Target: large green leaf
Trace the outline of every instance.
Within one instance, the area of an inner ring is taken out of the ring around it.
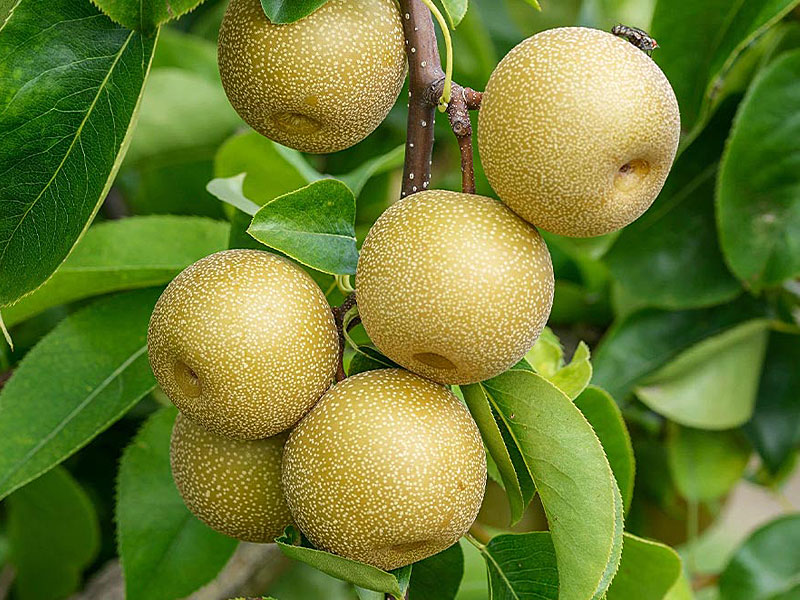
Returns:
[[[90,228],[71,254],[46,284],[14,305],[2,311],[5,322],[10,326],[53,306],[114,291],[162,285],[167,283],[184,268],[203,257],[226,248],[229,228],[227,223],[196,217],[150,216],[129,218],[99,223]]]
[[[316,270],[332,274],[355,274],[358,257],[354,228],[355,212],[355,197],[345,184],[335,179],[323,179],[310,184],[296,191],[279,197],[262,206],[253,219],[248,231],[254,238],[266,245],[282,252],[301,263]]]
[[[116,420],[155,386],[146,351],[146,334],[149,318],[159,293],[149,289],[127,293],[104,299],[66,318],[27,354],[0,394],[0,498],[46,471],[82,447]]]
[[[555,600],[568,597],[559,593],[559,575],[556,552],[549,532],[533,532],[522,534],[508,534],[496,536],[485,545],[478,543],[478,548],[484,557],[487,565],[490,599],[495,600]]]
[[[797,118],[797,108],[800,104],[800,49],[778,59],[760,74],[752,85],[739,110],[723,159],[719,176],[718,195],[719,228],[723,251],[732,270],[747,286],[757,292],[765,287],[774,286],[800,274],[800,122]]]
[[[662,600],[677,581],[681,573],[681,561],[678,555],[672,548],[657,542],[644,539],[625,532],[622,556],[619,569],[607,593],[606,600]]]
[[[409,589],[409,600],[453,600],[458,592],[464,572],[464,557],[461,545],[457,543],[449,548],[414,564]]]
[[[635,390],[638,397],[653,410],[680,424],[701,429],[720,430],[740,426],[749,420],[753,412],[768,336],[768,322],[764,320],[754,320],[737,326],[718,335],[704,340],[685,351],[655,373],[642,380]]]
[[[212,579],[228,560],[237,545],[237,541],[214,531],[195,518],[186,507],[173,481],[170,465],[170,436],[177,411],[171,405],[154,414],[143,426],[123,454],[118,474],[116,513],[118,549],[125,578],[126,599],[131,600],[169,600],[185,597]]]
[[[94,507],[84,491],[65,469],[57,467],[18,490],[8,498],[8,533],[11,553],[10,560],[15,569],[14,586],[18,600],[50,600],[67,596],[78,589],[83,572],[96,556],[100,541],[99,525]]]
[[[767,466],[773,472],[777,472],[800,442],[800,371],[800,335],[772,332],[768,344],[753,417],[746,427],[746,431],[753,444]]]
[[[704,131],[678,158],[661,193],[652,207],[638,220],[624,228],[605,258],[613,275],[626,291],[641,299],[643,304],[660,308],[681,309],[707,306],[730,300],[741,292],[741,286],[726,268],[717,240],[714,204],[714,189],[718,158],[723,148],[735,107],[731,106],[721,110]]]
[[[116,22],[130,29],[142,31],[148,33],[152,32],[161,25],[190,11],[203,2],[203,0],[92,0],[100,9]]]
[[[481,433],[485,445],[497,469],[509,501],[512,525],[521,519],[526,508],[536,491],[532,478],[523,461],[517,460],[520,454],[509,434],[508,429],[491,404],[485,388],[479,384],[460,386],[464,399]]]
[[[753,533],[736,552],[720,577],[720,600],[795,600],[800,583],[800,552],[796,552],[800,545],[800,514],[793,514],[778,518],[765,525]]]
[[[687,0],[657,0],[650,32],[659,42],[660,48],[653,56],[673,86],[680,105],[683,130],[691,132],[702,126],[720,92],[727,73],[741,52],[756,38],[798,4],[798,0],[764,0],[755,2],[722,0],[706,0],[702,2]]]
[[[403,573],[402,569],[390,573],[373,566],[304,545],[301,535],[293,526],[289,526],[286,530],[284,535],[276,540],[278,546],[283,553],[290,558],[304,562],[332,576],[352,583],[360,587],[392,595],[398,600],[403,598],[408,580],[399,576]]]
[[[595,351],[593,357],[594,383],[604,388],[616,399],[623,400],[640,380],[659,369],[683,351],[707,338],[718,334],[749,319],[759,316],[762,309],[758,304],[745,297],[733,303],[711,309],[676,311],[645,310],[633,313],[611,328]]]
[[[261,0],[261,3],[267,17],[274,23],[290,23],[298,20],[310,14],[329,0]]]
[[[708,501],[716,499],[729,492],[742,476],[752,451],[739,430],[707,431],[672,425],[667,445],[668,459],[673,481],[678,489],[685,498],[696,501]]]
[[[538,374],[525,370],[511,370],[481,384],[523,458],[536,486],[549,523],[561,575],[560,600],[600,598],[605,592],[618,566],[622,543],[622,498],[600,442],[581,412],[563,392]]]
[[[611,396],[601,388],[594,386],[589,386],[575,399],[575,403],[594,430],[600,440],[619,487],[625,510],[629,508],[633,495],[635,472],[635,459],[630,436],[619,408]]]
[[[149,69],[156,36],[146,37],[117,26],[88,2],[69,0],[21,0],[0,31],[0,154],[0,306],[9,304],[41,285],[63,261],[86,228],[105,197],[124,154],[142,88]]]

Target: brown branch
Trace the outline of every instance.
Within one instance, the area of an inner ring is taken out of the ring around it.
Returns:
[[[409,108],[407,128],[407,143],[401,197],[428,188],[430,183],[432,152],[434,140],[433,121],[444,86],[445,74],[441,67],[432,15],[426,6],[419,0],[400,0],[409,68]],[[468,110],[479,110],[482,97],[481,93],[453,82],[450,102],[447,108],[450,125],[458,141],[461,157],[462,179],[462,192],[475,193],[472,141],[472,129]]]
[[[4,386],[11,377],[13,373],[10,369],[8,371],[0,373],[0,390],[2,390]]]
[[[342,304],[337,307],[332,307],[332,311],[339,338],[339,345],[336,376],[336,381],[339,382],[346,378],[343,362],[345,345],[346,345],[344,322],[344,318],[348,311],[356,305],[356,298],[355,293],[351,293],[343,300]],[[351,327],[355,326],[359,321],[355,320],[348,325]]]

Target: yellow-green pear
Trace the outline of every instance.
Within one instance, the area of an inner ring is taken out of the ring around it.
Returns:
[[[401,366],[442,384],[467,384],[496,376],[515,364],[532,347],[546,323],[552,305],[554,278],[549,252],[537,230],[493,198],[448,191],[432,190],[415,193],[395,203],[376,221],[363,244],[357,268],[356,289],[359,312],[366,331],[379,350]]]
[[[237,440],[211,433],[179,413],[173,427],[170,456],[173,478],[186,505],[195,516],[214,529],[229,536],[245,541],[262,543],[271,542],[291,523],[291,517],[283,495],[281,481],[281,458],[288,433],[282,433],[270,438],[259,440]]]
[[[649,56],[628,41],[603,31],[576,26],[543,31],[525,40],[509,52],[493,71],[483,96],[478,125],[478,142],[481,162],[494,191],[512,210],[537,227],[562,235],[584,237],[610,233],[634,221],[651,205],[663,186],[674,159],[680,135],[680,119],[677,101],[669,81]]]
[[[307,273],[286,259],[266,252],[254,250],[228,250],[211,255],[189,266],[172,281],[158,300],[151,318],[148,334],[148,347],[150,363],[159,385],[180,411],[210,431],[233,438],[258,439],[272,436],[293,426],[326,391],[334,379],[338,355],[338,336],[330,308],[322,291]]]
[[[294,23],[274,24],[268,20],[259,0],[230,0],[219,34],[218,59],[222,82],[231,104],[245,121],[258,132],[282,144],[305,152],[330,153],[352,146],[370,134],[385,118],[398,96],[405,78],[406,66],[404,35],[400,15],[393,0],[330,0],[311,14]]]
[[[470,528],[480,508],[486,481],[486,456],[479,432],[469,412],[448,389],[399,368],[360,373],[335,385],[291,433],[283,454],[283,483],[285,496],[295,522],[316,547],[388,570],[421,560],[451,546]]]

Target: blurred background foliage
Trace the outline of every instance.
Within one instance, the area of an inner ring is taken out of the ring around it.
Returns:
[[[653,56],[673,83],[681,105],[684,138],[669,181],[649,212],[622,232],[591,239],[569,239],[545,233],[556,271],[556,296],[550,323],[570,356],[581,339],[591,345],[595,383],[607,389],[619,403],[632,435],[636,458],[636,491],[627,521],[628,530],[678,547],[690,582],[671,598],[796,598],[799,587],[771,588],[752,573],[796,586],[800,567],[785,562],[800,546],[797,517],[785,516],[749,535],[767,520],[800,508],[800,484],[794,474],[800,437],[800,158],[800,18],[794,2],[767,0],[736,4],[719,0],[541,0],[541,13],[519,0],[474,0],[454,35],[456,81],[483,90],[495,64],[519,41],[545,28],[576,24],[607,29],[619,22],[647,28],[662,46]],[[227,102],[217,71],[215,40],[226,0],[210,0],[161,30],[131,146],[95,222],[65,264],[42,289],[2,313],[16,347],[0,346],[0,373],[12,369],[49,331],[73,325],[62,320],[104,293],[162,285],[193,260],[225,247],[256,244],[243,231],[248,222],[205,190],[210,179],[246,172],[244,194],[259,204],[304,185],[316,172],[350,177],[370,159],[394,152],[358,192],[356,232],[360,243],[374,220],[398,197],[405,129],[405,91],[385,122],[361,144],[332,156],[304,156],[282,149],[247,129]],[[116,575],[115,482],[120,457],[145,419],[168,402],[157,390],[140,400],[132,393],[119,400],[118,421],[58,467],[10,495],[0,506],[0,596],[31,600],[61,598]],[[255,590],[286,600],[355,598],[352,587],[276,554],[244,545],[225,573],[240,567],[249,573],[236,593]],[[459,150],[444,118],[437,119],[433,179],[435,188],[460,189]],[[474,548],[463,543],[465,570],[459,600],[487,598],[484,562]],[[509,519],[503,488],[491,481],[478,523],[489,530],[502,530]],[[111,297],[104,323],[147,318],[148,311]],[[544,529],[547,521],[535,500],[516,531]],[[316,275],[334,304],[342,299],[328,275]],[[477,161],[477,193],[494,195]],[[147,518],[134,507],[116,518]],[[181,229],[181,237],[172,241],[164,232]],[[0,18],[13,2],[0,0]]]

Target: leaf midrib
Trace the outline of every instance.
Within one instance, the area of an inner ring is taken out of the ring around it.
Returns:
[[[124,361],[94,389],[87,395],[85,399],[69,412],[66,417],[23,456],[6,474],[0,481],[0,488],[4,485],[36,454],[45,446],[73,420],[77,415],[118,377],[123,372],[141,356],[145,353],[148,345],[144,344]]]
[[[50,187],[55,179],[61,171],[68,158],[70,157],[75,146],[98,101],[118,63],[122,55],[126,49],[135,32],[131,31],[130,33],[116,54],[113,62],[99,86],[96,94],[87,110],[85,115],[74,135],[71,143],[58,166],[51,177],[34,200],[28,207],[22,215],[17,225],[7,239],[5,245],[0,253],[0,265],[1,265],[11,243],[17,233],[29,214],[44,194]]]

